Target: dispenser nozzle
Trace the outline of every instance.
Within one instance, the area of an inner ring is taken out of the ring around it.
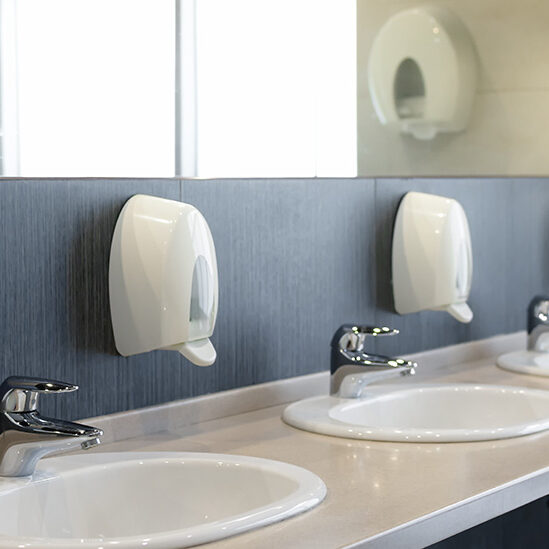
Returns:
[[[198,366],[210,366],[215,362],[217,355],[214,347],[209,338],[204,338],[204,339],[183,343],[177,349],[183,356]]]
[[[464,323],[468,323],[472,321],[473,317],[473,313],[467,303],[463,302],[464,303],[457,303],[449,305],[446,309],[449,314],[453,317],[460,322]]]

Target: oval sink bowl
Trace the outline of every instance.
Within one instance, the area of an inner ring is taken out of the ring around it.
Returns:
[[[539,352],[523,350],[508,353],[498,357],[497,364],[502,369],[519,373],[546,377],[549,376],[549,352]]]
[[[281,520],[305,511],[320,503],[326,494],[325,485],[319,477],[299,467],[266,459],[216,454],[190,453],[129,453],[67,456],[43,460],[32,479],[0,479],[0,548],[98,548],[114,547],[118,549],[155,548],[183,548],[220,539]]]
[[[376,386],[368,389],[368,395],[360,399],[341,399],[327,396],[311,398],[291,404],[284,410],[283,419],[288,424],[301,429],[317,433],[347,438],[402,442],[446,442],[479,441],[515,437],[538,432],[549,428],[549,391],[506,386],[464,384],[447,384],[443,385],[415,385],[404,389],[393,386]]]

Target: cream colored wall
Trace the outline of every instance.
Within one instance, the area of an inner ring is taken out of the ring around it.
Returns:
[[[358,82],[358,174],[364,175],[549,175],[549,0],[440,0],[434,3],[448,7],[461,18],[471,32],[479,56],[479,78],[477,92],[469,125],[463,133],[438,135],[433,141],[423,141],[391,131],[381,125],[374,112],[368,89],[367,72],[368,56],[375,34],[389,17],[401,10],[421,5],[421,0],[357,0]]]

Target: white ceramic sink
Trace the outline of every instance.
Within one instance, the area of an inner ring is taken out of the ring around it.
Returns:
[[[503,369],[519,373],[546,377],[549,376],[549,352],[543,352],[523,350],[505,354],[498,357],[497,361],[497,365]]]
[[[326,488],[321,479],[309,471],[284,463],[256,458],[215,454],[191,453],[98,453],[90,455],[65,456],[41,461],[32,479],[0,479],[0,548],[115,548],[119,549],[156,548],[182,548],[223,538],[284,519],[312,508],[325,498]]]
[[[284,411],[283,418],[286,423],[304,430],[340,437],[386,441],[419,442],[449,442],[491,440],[525,435],[549,429],[549,391],[528,389],[520,387],[466,384],[446,384],[442,385],[414,385],[409,387],[381,386],[369,387],[366,397],[358,399],[343,399],[327,396],[315,397],[291,404]]]

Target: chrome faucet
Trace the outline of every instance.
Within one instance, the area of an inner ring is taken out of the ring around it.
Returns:
[[[39,459],[47,454],[79,448],[86,449],[99,444],[103,431],[93,427],[61,420],[42,417],[37,410],[38,397],[40,393],[58,394],[77,390],[78,386],[62,382],[36,378],[12,377],[7,378],[0,386],[0,476],[15,477],[32,475]]]
[[[528,342],[527,347],[529,351],[549,352],[549,297],[538,295],[533,298],[528,306],[527,321]]]
[[[388,336],[398,334],[400,331],[384,327],[380,328],[366,326],[342,325],[335,333],[331,343],[331,379],[330,394],[344,398],[360,398],[365,386],[374,381],[402,375],[413,375],[418,364],[399,358],[393,358],[367,353],[364,349],[364,344],[367,337]]]

